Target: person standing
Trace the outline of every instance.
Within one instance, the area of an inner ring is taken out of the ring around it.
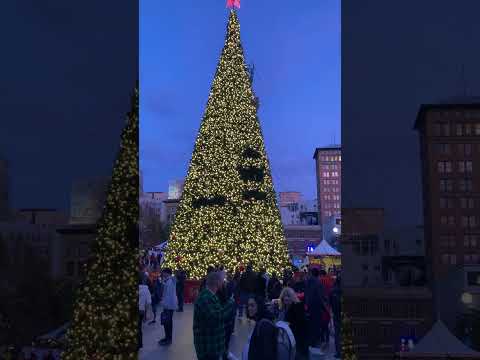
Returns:
[[[165,338],[159,341],[159,345],[164,346],[171,345],[172,341],[173,323],[173,312],[177,309],[178,305],[176,290],[176,283],[175,279],[172,275],[172,271],[169,267],[162,270],[163,287],[162,298],[160,304],[162,308],[161,319],[161,323],[164,327],[165,333]]]
[[[256,281],[256,275],[253,271],[251,264],[250,263],[247,267],[245,272],[241,275],[240,282],[240,294],[239,315],[240,319],[243,315],[243,311],[247,304],[248,298],[255,297]]]
[[[138,349],[141,349],[143,346],[143,324],[148,306],[152,304],[151,294],[148,287],[145,283],[145,279],[141,276],[139,278],[139,307],[138,330]]]
[[[341,280],[339,276],[337,276],[334,286],[330,295],[330,304],[332,312],[334,324],[335,353],[335,358],[341,359],[341,337],[340,339],[341,333],[341,299],[342,295],[341,286]]]
[[[178,302],[178,307],[177,312],[183,312],[184,298],[184,286],[186,278],[186,273],[181,268],[177,270],[176,275],[176,291]]]
[[[225,349],[225,328],[224,319],[225,317],[224,310],[216,294],[223,287],[225,273],[212,271],[208,274],[205,280],[205,287],[200,293],[194,305],[193,326],[194,344],[198,360],[218,360],[224,355]]]
[[[322,316],[324,315],[325,307],[325,299],[324,290],[319,278],[319,271],[316,267],[311,269],[311,274],[307,282],[305,289],[305,302],[309,316],[309,323],[308,327],[309,331],[310,345],[316,347],[322,342],[323,338]]]
[[[255,285],[255,295],[256,297],[266,299],[267,282],[266,273],[265,269],[261,269],[259,273],[257,275]]]
[[[284,321],[288,323],[296,341],[298,358],[303,357],[308,357],[308,353],[307,326],[304,303],[299,300],[295,292],[292,288],[286,287],[282,291],[280,297],[280,312],[278,318],[279,321]]]

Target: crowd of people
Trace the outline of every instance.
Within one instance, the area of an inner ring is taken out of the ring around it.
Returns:
[[[337,359],[341,357],[340,337],[341,323],[341,282],[340,274],[333,275],[315,267],[306,272],[296,273],[287,270],[280,276],[274,273],[269,276],[264,268],[256,273],[250,265],[244,269],[240,269],[233,274],[225,272],[222,267],[210,267],[201,283],[198,296],[194,304],[193,327],[194,344],[198,360],[220,359],[230,359],[235,357],[229,352],[229,343],[235,327],[236,318],[240,321],[255,321],[255,326],[243,350],[242,360],[269,359],[308,359],[309,348],[315,348],[325,352],[333,350]],[[152,281],[143,271],[140,277],[140,293],[139,347],[142,347],[142,327],[145,321],[145,313],[150,307],[153,315],[149,324],[155,323],[157,318],[157,308],[161,307],[160,322],[164,329],[164,338],[158,341],[160,346],[168,346],[172,344],[173,316],[174,311],[183,311],[183,298],[184,286],[187,274],[181,269],[173,273],[171,269],[163,268],[159,278]],[[334,349],[330,349],[332,334]]]

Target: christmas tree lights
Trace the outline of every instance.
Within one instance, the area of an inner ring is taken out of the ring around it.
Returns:
[[[240,39],[240,28],[236,12],[232,9],[230,13],[225,44],[217,68],[192,157],[183,193],[172,228],[165,256],[165,266],[185,269],[191,278],[198,279],[204,276],[208,267],[221,264],[228,270],[232,271],[239,266],[251,263],[255,270],[265,266],[267,271],[281,273],[289,264],[289,258],[271,175],[270,167],[257,114],[257,101],[253,92],[249,72],[245,64],[243,51]]]
[[[72,324],[67,334],[67,347],[61,358],[65,360],[77,360],[82,359],[111,360],[137,359],[138,295],[138,219],[139,213],[138,198],[139,194],[138,151],[138,113],[138,84],[132,99],[132,109],[128,116],[127,123],[122,133],[120,149],[114,167],[105,205],[102,216],[97,226],[97,237],[92,250],[93,255],[85,280],[77,294]]]
[[[352,324],[350,319],[344,311],[342,311],[341,339],[341,352],[343,360],[357,360],[353,338],[353,331]],[[344,309],[343,303],[341,308]]]

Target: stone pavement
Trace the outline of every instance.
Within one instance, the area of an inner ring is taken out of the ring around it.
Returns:
[[[193,322],[193,305],[185,304],[183,313],[174,312],[173,321],[173,344],[167,347],[158,346],[158,340],[164,337],[163,326],[160,325],[158,312],[157,317],[157,322],[149,326],[148,321],[144,324],[143,331],[143,339],[144,346],[139,353],[139,360],[197,360],[193,343],[193,332],[192,328]],[[230,352],[240,359],[242,351],[255,324],[245,319],[239,320],[237,317],[235,324],[235,331],[231,338],[230,347]],[[333,360],[333,354],[329,354],[326,360]],[[330,347],[333,351],[333,341]]]

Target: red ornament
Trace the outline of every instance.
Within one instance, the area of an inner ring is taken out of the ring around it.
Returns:
[[[245,270],[244,266],[242,265],[239,266],[239,271],[242,272]]]
[[[235,7],[239,9],[240,7],[240,0],[227,0],[227,8],[233,8]]]
[[[177,256],[175,260],[177,263],[181,261],[182,258],[179,256]]]

